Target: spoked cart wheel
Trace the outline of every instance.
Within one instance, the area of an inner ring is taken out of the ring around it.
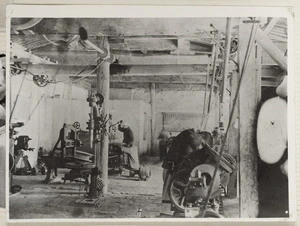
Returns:
[[[181,212],[185,212],[184,211],[185,206],[184,206],[186,195],[187,189],[188,187],[189,177],[191,170],[185,169],[178,171],[173,177],[171,180],[169,190],[169,195],[171,202],[177,211]]]
[[[181,213],[185,212],[185,208],[187,207],[186,199],[188,191],[189,179],[190,176],[195,170],[200,169],[200,171],[204,173],[207,179],[208,184],[206,185],[211,186],[213,186],[216,191],[215,187],[219,187],[220,181],[219,177],[216,177],[216,178],[213,184],[211,180],[214,167],[214,166],[204,164],[196,167],[191,171],[192,170],[187,169],[181,170],[176,173],[171,180],[169,187],[169,194],[170,200],[172,204],[175,209],[175,212]],[[221,218],[222,216],[210,207],[208,207],[206,211],[205,217]],[[215,198],[213,194],[210,198]],[[202,217],[201,213],[200,215],[196,217]]]

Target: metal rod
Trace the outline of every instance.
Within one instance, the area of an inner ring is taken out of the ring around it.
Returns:
[[[96,151],[95,151],[93,146],[94,142],[94,115],[93,108],[91,105],[90,109],[91,107],[90,115],[90,119],[89,132],[90,138],[89,140],[90,144],[90,148],[94,151],[95,161],[96,159]]]
[[[209,98],[208,107],[208,114],[210,111],[211,107],[212,95],[214,88],[215,78],[216,74],[217,60],[219,52],[219,48],[215,44],[213,48],[214,49],[214,53],[213,70],[212,75],[211,86]]]
[[[216,43],[214,44],[218,45],[221,50],[225,50],[224,49],[218,41],[210,34],[206,31],[203,31]]]
[[[224,53],[223,72],[223,78],[221,96],[221,104],[220,121],[220,125],[223,125],[224,105],[227,84],[227,80],[229,65],[230,50],[231,38],[231,32],[232,28],[231,23],[231,18],[227,18],[226,31],[225,46]]]
[[[100,48],[98,47],[94,44],[88,40],[84,40],[85,43],[94,49],[101,54],[104,54],[104,51]]]
[[[210,72],[210,68],[211,56],[207,66],[206,78],[205,87],[204,103],[203,104],[203,117],[206,111],[206,101],[207,97],[208,81]]]

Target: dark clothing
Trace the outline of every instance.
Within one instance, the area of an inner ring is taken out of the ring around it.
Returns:
[[[159,148],[160,160],[162,161],[164,158],[167,152],[167,148],[166,141],[165,139],[161,139],[159,142]]]
[[[170,133],[168,132],[163,128],[160,133],[158,137],[159,141],[159,148],[160,160],[162,161],[165,156],[167,152],[167,141],[170,137]]]
[[[179,166],[179,163],[181,163],[184,157],[191,153],[195,150],[197,150],[203,139],[201,135],[197,133],[192,129],[188,129],[183,131],[173,139],[168,152],[165,157],[162,167],[166,169],[170,169],[170,167],[175,167],[175,168]]]
[[[133,132],[130,127],[124,128],[119,125],[118,128],[119,131],[123,132],[123,137],[124,135],[123,142],[123,143],[129,146],[132,146],[134,141],[134,137]]]
[[[192,169],[198,165],[203,164],[209,157],[205,148],[199,149],[199,145],[204,142],[210,144],[211,142],[211,134],[207,132],[197,133],[193,129],[189,129],[183,131],[173,139],[171,145],[170,143],[169,149],[163,161],[162,167],[164,168],[163,173],[163,180],[164,182],[162,194],[162,203],[171,203],[169,195],[169,188],[174,172],[175,174],[178,170],[185,169]]]

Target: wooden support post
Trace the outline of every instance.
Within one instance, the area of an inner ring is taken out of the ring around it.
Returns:
[[[269,23],[265,29],[264,32],[266,35],[270,33],[270,32],[274,27],[276,25],[280,18],[278,17],[274,17],[276,18],[272,18],[269,22]]]
[[[155,103],[156,105],[155,96],[155,83],[151,83],[150,89],[151,99],[151,147],[150,154],[154,154],[154,150],[155,136],[155,125],[156,121],[155,118],[156,112]]]
[[[97,72],[97,93],[99,93],[104,97],[104,101],[102,105],[102,114],[107,116],[108,118],[109,112],[109,98],[110,76],[110,63],[106,61],[103,61]],[[101,142],[96,144],[95,143],[97,155],[96,156],[96,166],[100,169],[101,175],[102,180],[103,178],[104,183],[103,194],[106,194],[108,190],[108,150],[109,140],[107,135],[103,134],[103,138]],[[106,38],[104,42],[104,46],[108,51],[109,49],[109,45],[107,39]],[[108,132],[108,123],[106,128]],[[100,155],[98,154],[101,153]]]
[[[256,72],[255,45],[252,45],[251,51],[249,56],[247,65],[244,69],[244,73],[239,95],[240,100],[239,107],[239,145],[240,163],[239,167],[240,181],[240,192],[239,196],[240,200],[240,217],[247,218],[253,218],[258,216],[258,193],[257,170],[257,148],[255,140],[256,134],[256,115],[258,104],[258,90],[261,90],[260,83],[261,79]],[[245,60],[245,57],[249,43],[249,39],[251,36],[252,24],[243,24],[239,26],[239,48],[238,61],[239,59],[240,71]],[[257,24],[255,24],[253,30],[255,31]]]
[[[258,89],[257,90],[257,98],[259,103],[261,100],[261,95],[262,79],[262,47],[260,45],[256,45],[255,48],[255,53],[256,67],[256,71],[257,77],[261,79],[258,79],[257,84]]]
[[[283,53],[272,41],[259,27],[257,30],[256,37],[257,42],[260,44],[260,45],[269,55],[284,71],[287,71],[287,60]]]
[[[229,125],[228,140],[228,148],[229,146],[228,153],[231,155],[239,162],[239,154],[238,156],[239,150],[239,108],[238,104],[236,104],[234,110],[233,107],[233,103],[236,93],[238,85],[238,82],[240,78],[240,74],[236,71],[235,70],[232,74],[230,81],[231,90],[230,101],[230,113],[233,109],[232,123]],[[229,197],[234,198],[232,197],[237,197],[238,195],[237,177],[238,169],[237,169],[230,178],[227,189],[228,195]],[[237,98],[237,103],[239,103],[239,101]]]
[[[224,112],[225,106],[224,108],[225,102],[225,98],[227,90],[226,91],[227,85],[227,80],[229,65],[230,48],[231,40],[231,32],[232,28],[231,23],[231,18],[227,18],[226,31],[225,43],[224,54],[223,73],[223,79],[221,95],[221,108],[220,127],[224,127]]]

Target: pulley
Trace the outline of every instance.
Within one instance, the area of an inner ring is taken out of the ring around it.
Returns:
[[[34,83],[40,87],[45,87],[49,82],[50,84],[49,77],[47,75],[33,75],[33,79]]]

